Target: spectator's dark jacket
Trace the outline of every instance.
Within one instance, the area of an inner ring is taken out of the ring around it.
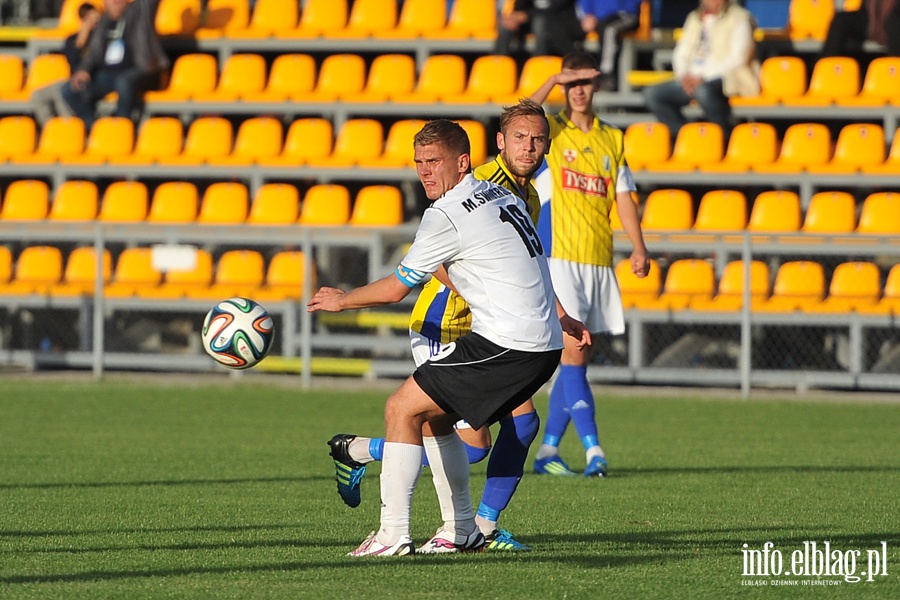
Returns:
[[[155,19],[159,0],[133,0],[124,10],[125,27],[123,37],[132,54],[134,64],[142,71],[148,74],[158,73],[170,67],[170,61],[163,48],[155,29]],[[106,36],[111,20],[105,13],[99,21],[89,41],[87,52],[78,69],[93,73],[105,64]]]

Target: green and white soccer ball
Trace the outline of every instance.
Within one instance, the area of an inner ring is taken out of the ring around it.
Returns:
[[[220,302],[207,313],[202,328],[202,340],[204,349],[211,357],[224,366],[235,369],[245,369],[253,366],[265,357],[271,348],[274,337],[273,321],[265,308],[251,299],[235,297]]]

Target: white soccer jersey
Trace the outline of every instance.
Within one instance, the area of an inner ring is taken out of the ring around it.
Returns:
[[[394,274],[410,288],[444,264],[455,287],[470,306],[472,313],[472,331],[503,347],[523,351],[543,351],[562,348],[562,331],[556,314],[555,301],[544,251],[527,211],[525,202],[501,186],[476,179],[471,174],[426,209],[410,250]]]

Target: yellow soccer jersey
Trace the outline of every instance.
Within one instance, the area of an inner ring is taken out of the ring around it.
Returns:
[[[611,267],[613,246],[610,211],[618,190],[634,188],[624,155],[624,136],[621,130],[595,118],[591,132],[584,132],[570,121],[563,111],[549,117],[552,144],[547,161],[552,178],[552,194],[550,202],[551,243],[550,256],[581,263]]]
[[[410,329],[417,332],[430,339],[446,345],[471,330],[471,315],[468,305],[459,295],[447,288],[436,279],[432,277],[423,287],[412,311],[410,319]],[[495,160],[480,166],[474,170],[474,175],[477,179],[490,181],[506,188],[526,200],[533,222],[537,223],[540,207],[540,199],[533,185],[529,183],[527,190],[522,191],[501,158],[497,156]]]

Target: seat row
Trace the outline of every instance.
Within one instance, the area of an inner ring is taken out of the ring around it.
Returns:
[[[158,224],[258,225],[357,226],[391,227],[404,222],[402,194],[398,188],[387,185],[374,185],[361,188],[351,204],[351,194],[346,187],[335,184],[316,184],[307,190],[301,203],[297,186],[273,182],[261,186],[250,202],[247,186],[233,182],[212,183],[201,195],[194,183],[177,181],[161,183],[150,197],[145,183],[133,181],[114,182],[107,187],[100,202],[97,185],[91,181],[73,180],[64,182],[56,191],[51,202],[47,184],[39,180],[17,180],[8,185],[0,211],[0,221],[30,221],[47,219],[62,222],[99,220],[113,223],[142,222]]]
[[[392,168],[413,166],[412,139],[426,122],[418,119],[403,119],[392,124],[385,135],[385,126],[376,119],[352,119],[345,122],[336,135],[331,121],[320,118],[306,118],[294,120],[285,132],[281,120],[271,117],[253,117],[243,122],[235,131],[231,121],[222,117],[201,117],[194,120],[185,133],[183,123],[175,117],[153,117],[144,121],[136,135],[131,120],[120,117],[104,117],[97,120],[86,139],[84,124],[78,117],[54,117],[39,132],[30,116],[0,117],[0,161],[27,164],[63,163],[92,165],[101,164],[200,166],[206,164],[236,166],[257,164],[274,167],[292,167],[304,165],[327,167],[346,167],[358,165],[375,168]],[[460,124],[469,135],[473,164],[485,163],[487,155],[487,139],[484,125],[478,121],[462,120]]]
[[[707,172],[752,172],[770,174],[807,172],[825,174],[851,174],[859,172],[875,175],[900,174],[900,135],[895,135],[888,151],[884,129],[880,124],[856,123],[844,126],[834,142],[829,127],[820,123],[795,123],[789,126],[780,140],[774,126],[768,123],[741,123],[733,129],[726,149],[722,130],[717,124],[705,122],[688,123],[680,129],[672,148],[669,128],[657,122],[631,124],[625,131],[625,154],[631,168],[635,170],[674,172],[702,171]]]
[[[261,252],[254,250],[228,250],[215,260],[209,251],[197,248],[192,261],[186,262],[178,269],[160,270],[152,247],[135,247],[123,250],[116,259],[114,270],[112,255],[108,249],[103,252],[103,295],[110,298],[179,299],[185,298],[213,300],[236,296],[252,297],[262,302],[301,298],[303,293],[305,257],[302,251],[283,250],[277,252],[267,261]],[[64,259],[62,250],[54,246],[31,246],[24,248],[16,259],[7,247],[0,245],[0,296],[46,295],[62,297],[91,296],[95,293],[97,266],[96,252],[93,246],[75,248]]]
[[[884,278],[881,270],[875,263],[859,261],[841,263],[835,268],[827,285],[825,269],[821,263],[805,260],[783,262],[778,268],[772,284],[770,269],[765,262],[753,260],[750,267],[750,308],[752,312],[773,313],[788,313],[800,311],[808,313],[845,313],[853,311],[867,314],[900,315],[900,265],[894,265]],[[688,310],[725,312],[740,310],[743,306],[745,273],[744,261],[730,261],[718,278],[711,262],[701,259],[682,259],[671,262],[663,279],[659,263],[652,261],[650,274],[641,280],[632,273],[630,263],[626,258],[616,265],[616,274],[626,308],[669,311]]]

